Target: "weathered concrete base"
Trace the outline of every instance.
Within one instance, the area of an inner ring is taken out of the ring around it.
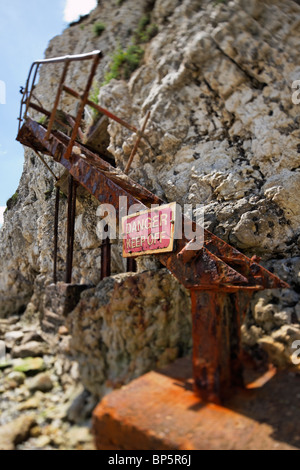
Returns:
[[[43,331],[48,332],[56,333],[61,325],[65,325],[65,317],[75,308],[79,301],[81,293],[92,286],[77,284],[68,284],[61,282],[58,283],[49,285],[45,290],[43,307],[42,311],[41,326]]]
[[[163,269],[158,271],[148,271],[141,273],[124,273],[105,278],[93,289],[85,290],[76,308],[68,315],[66,325],[71,335],[70,348],[72,356],[78,363],[82,382],[86,389],[99,399],[114,389],[117,389],[149,371],[164,367],[171,363],[176,359],[187,355],[191,352],[192,344],[190,299],[189,294],[167,270]]]
[[[101,450],[186,450],[201,449],[214,450],[245,449],[251,450],[260,449],[300,449],[300,439],[299,424],[300,420],[299,397],[300,376],[287,372],[276,373],[275,369],[266,372],[263,377],[248,385],[246,390],[241,390],[234,394],[224,407],[201,402],[192,391],[191,368],[191,361],[187,359],[180,359],[163,372],[151,372],[135,380],[120,390],[113,392],[104,398],[95,410],[93,427],[97,448]]]

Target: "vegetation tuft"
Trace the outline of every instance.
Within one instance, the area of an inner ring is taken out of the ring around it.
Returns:
[[[93,32],[95,36],[99,37],[104,32],[106,28],[105,24],[101,22],[98,22],[94,24],[93,28]]]
[[[39,124],[44,125],[46,123],[47,119],[48,118],[44,115],[40,117],[38,121]]]
[[[151,24],[151,21],[150,14],[144,14],[138,23],[138,27],[134,33],[134,39],[136,44],[149,42],[158,32],[158,26],[155,24]]]
[[[112,56],[112,59],[109,70],[105,75],[103,84],[107,84],[113,79],[129,79],[133,71],[138,68],[144,55],[144,50],[141,45],[151,40],[158,32],[158,28],[156,24],[151,24],[151,18],[149,12],[148,14],[143,15],[138,24],[137,28],[134,32],[132,39],[132,44],[125,50],[119,46]]]
[[[54,190],[54,187],[52,187],[49,189],[44,193],[45,197],[45,201],[48,201],[51,197]]]
[[[100,88],[97,82],[94,82],[91,89],[89,96],[89,100],[96,104],[98,104],[98,100],[100,89]],[[91,108],[91,112],[93,117],[94,122],[97,120],[100,115],[99,111],[93,108]]]
[[[10,210],[17,204],[19,195],[17,190],[12,197],[8,199],[6,203],[7,209],[8,210]]]
[[[138,68],[142,59],[144,54],[144,50],[140,46],[136,44],[131,44],[125,51],[120,47],[116,50],[112,57],[112,61],[110,65],[110,70],[106,74],[104,80],[104,84],[108,83],[113,79],[129,79],[132,72]]]

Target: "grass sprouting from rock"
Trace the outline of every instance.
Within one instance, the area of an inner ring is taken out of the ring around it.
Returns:
[[[151,24],[151,18],[149,14],[144,14],[146,15],[143,15],[138,24],[138,26],[134,33],[134,39],[136,44],[149,42],[158,32],[158,26],[155,24]]]
[[[7,210],[10,210],[17,204],[19,196],[18,191],[16,191],[11,198],[9,198],[6,204],[7,208]]]
[[[139,66],[144,54],[144,50],[140,46],[135,44],[131,44],[125,51],[120,47],[116,50],[112,57],[112,61],[111,63],[109,72],[105,74],[104,84],[109,83],[113,79],[122,79],[126,80],[129,79],[133,71],[137,69]]]
[[[101,22],[96,22],[93,27],[93,31],[94,35],[98,37],[102,35],[106,28],[105,24]]]
[[[121,79],[128,80],[134,70],[135,70],[139,67],[144,55],[144,50],[140,45],[150,41],[158,32],[158,27],[156,24],[152,24],[150,15],[149,13],[142,16],[134,33],[132,39],[132,44],[127,49],[123,49],[119,46],[113,54],[109,70],[105,76],[103,84],[107,84],[113,79]]]
[[[100,89],[100,88],[97,82],[94,82],[92,86],[92,88],[89,95],[89,100],[96,104],[98,104],[98,100]],[[100,115],[99,111],[93,108],[91,108],[92,116],[94,121],[96,121]]]
[[[40,117],[37,122],[42,125],[45,125],[47,120],[47,117],[44,115]]]
[[[32,372],[40,372],[44,371],[46,367],[43,359],[39,357],[31,358],[33,357],[27,357],[27,358],[20,360],[19,364],[14,365],[13,370],[19,372],[27,373]]]

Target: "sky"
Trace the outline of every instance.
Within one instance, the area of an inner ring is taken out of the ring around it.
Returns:
[[[3,222],[3,214],[7,201],[16,191],[22,171],[24,157],[23,146],[15,140],[17,133],[19,111],[21,96],[19,92],[20,86],[25,86],[25,84],[31,63],[44,57],[44,52],[50,40],[55,36],[62,33],[69,23],[78,19],[79,15],[84,15],[96,6],[98,0],[0,0],[0,37],[1,41],[0,52],[0,227]]]

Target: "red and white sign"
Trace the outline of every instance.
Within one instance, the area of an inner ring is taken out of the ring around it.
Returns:
[[[169,203],[171,204],[159,206],[158,208],[142,211],[122,218],[123,238],[123,257],[135,257],[135,256],[173,251],[176,210],[176,203]]]

